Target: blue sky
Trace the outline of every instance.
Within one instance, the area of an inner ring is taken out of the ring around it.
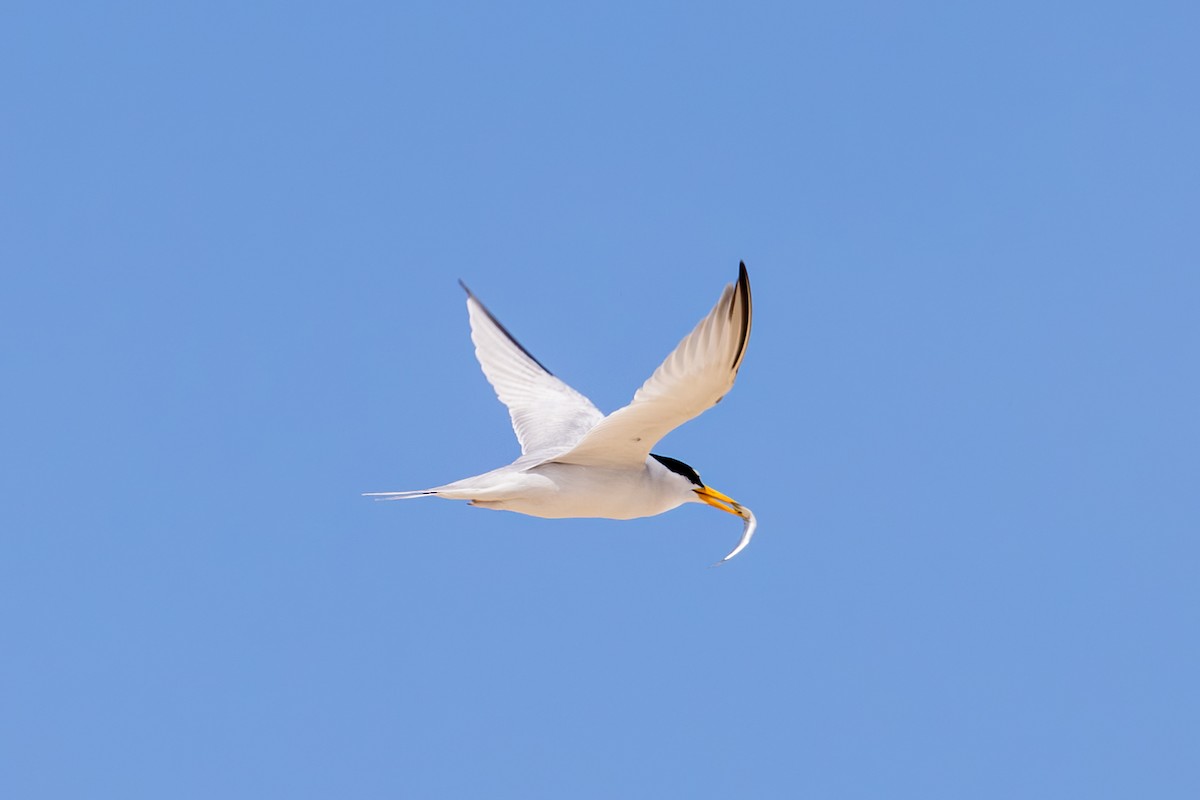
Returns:
[[[0,238],[4,440],[0,612],[0,792],[9,797],[450,797],[1191,798],[1200,794],[1200,543],[1200,373],[1200,169],[1195,6],[1182,3],[521,4],[10,4],[3,13]],[[759,536],[733,563],[708,569],[739,538],[739,521],[696,505],[640,521],[540,520],[437,501],[373,504],[360,491],[423,488],[507,463],[517,452],[505,413],[473,361],[461,277],[541,361],[608,411],[620,406],[715,300],[744,258],[755,290],[755,329],[737,387],[721,405],[659,445],[759,514]]]

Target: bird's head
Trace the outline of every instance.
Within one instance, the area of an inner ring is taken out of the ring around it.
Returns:
[[[655,454],[650,455],[675,476],[681,491],[687,493],[687,500],[691,502],[702,502],[726,512],[738,516],[744,520],[743,534],[737,546],[717,564],[724,563],[742,551],[749,543],[757,527],[756,518],[750,510],[726,495],[704,484],[695,469],[676,459]]]
[[[687,482],[684,490],[691,491],[690,502],[702,502],[747,520],[749,514],[748,510],[726,495],[704,484],[696,470],[690,466],[676,459],[651,453],[651,456],[667,469]]]

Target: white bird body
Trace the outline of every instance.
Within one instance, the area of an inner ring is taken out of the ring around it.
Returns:
[[[743,358],[750,331],[752,312],[749,279],[742,263],[737,284],[727,286],[712,311],[681,342],[624,407],[605,417],[588,399],[552,374],[513,338],[468,289],[468,307],[472,337],[481,367],[509,412],[523,455],[508,466],[423,491],[369,493],[384,500],[432,496],[470,501],[472,505],[546,518],[596,517],[622,520],[657,515],[688,502],[703,502],[743,518],[745,525],[739,545],[722,561],[729,560],[748,544],[757,526],[751,510],[703,483],[696,471],[681,461],[649,452],[666,433],[716,404],[731,388]]]
[[[690,501],[703,502],[691,490],[691,483],[651,458],[639,468],[613,467],[597,467],[551,462],[522,469],[508,466],[433,489],[440,497],[469,500],[476,506],[500,510],[507,510],[543,518],[602,518],[623,520],[658,515]],[[605,487],[603,492],[596,492],[597,485]]]

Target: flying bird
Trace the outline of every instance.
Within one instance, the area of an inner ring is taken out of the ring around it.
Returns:
[[[471,336],[482,370],[509,412],[522,455],[510,465],[426,490],[366,493],[382,501],[430,496],[469,501],[471,505],[546,518],[585,517],[627,519],[657,515],[689,502],[701,502],[744,519],[744,530],[738,545],[719,563],[730,560],[747,546],[757,527],[751,510],[704,483],[695,469],[679,460],[650,452],[665,434],[714,406],[732,387],[744,356],[751,329],[752,305],[748,275],[743,261],[737,282],[726,286],[712,311],[688,334],[638,390],[629,404],[605,417],[590,400],[558,378],[525,349],[460,280],[467,297]]]

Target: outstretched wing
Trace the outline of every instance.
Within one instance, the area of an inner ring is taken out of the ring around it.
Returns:
[[[570,450],[556,457],[554,461],[577,464],[616,467],[631,466],[643,463],[656,443],[670,431],[716,404],[732,387],[744,355],[751,328],[752,304],[747,270],[742,262],[736,285],[727,285],[715,307],[675,349],[636,393],[631,403],[607,416],[586,433]]]
[[[472,339],[482,370],[499,398],[508,408],[514,430],[524,455],[551,454],[569,448],[602,419],[603,415],[587,398],[553,375],[512,336],[460,280],[466,293]]]

